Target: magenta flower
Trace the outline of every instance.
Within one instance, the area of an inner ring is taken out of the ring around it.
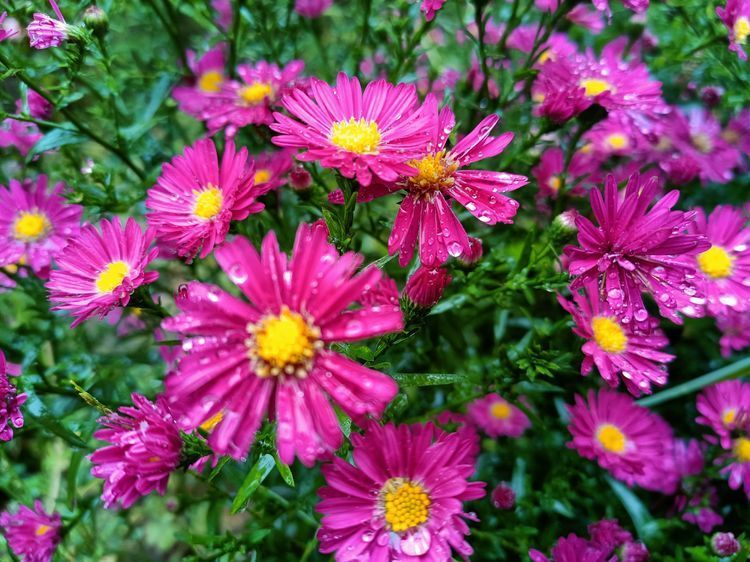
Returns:
[[[650,2],[649,0],[623,0],[622,3],[625,7],[637,13],[644,13],[648,9]],[[592,0],[592,2],[597,9],[611,15],[611,10],[609,4],[609,0]]]
[[[732,441],[732,432],[739,428],[748,421],[750,414],[750,384],[737,380],[729,380],[712,385],[704,389],[698,396],[695,403],[699,414],[695,421],[700,424],[708,426],[717,434],[719,442],[723,448],[730,449]],[[715,438],[709,436],[708,441],[716,442]]]
[[[516,502],[516,496],[515,492],[509,483],[505,482],[500,482],[494,489],[491,495],[492,504],[495,508],[503,510],[509,510],[514,509]]]
[[[333,3],[333,0],[295,0],[294,11],[305,18],[316,18],[322,16],[330,7]]]
[[[6,361],[4,354],[0,349],[0,441],[10,441],[13,437],[14,433],[13,428],[18,428],[22,427],[24,421],[20,408],[25,402],[28,396],[24,393],[18,394],[15,386],[9,382],[8,376],[16,376],[20,374],[20,366]]]
[[[613,176],[607,176],[604,195],[597,189],[592,189],[590,197],[592,209],[599,226],[582,216],[577,217],[579,247],[567,246],[564,253],[570,260],[568,271],[577,278],[570,284],[571,291],[575,291],[591,283],[597,284],[611,309],[625,324],[634,319],[639,322],[647,321],[648,314],[643,303],[642,293],[647,292],[653,296],[661,314],[676,323],[682,323],[678,310],[697,316],[704,301],[699,293],[700,286],[694,282],[695,272],[692,257],[711,247],[702,236],[684,232],[695,216],[695,212],[672,211],[679,197],[679,191],[675,190],[662,197],[649,209],[649,205],[660,190],[655,178],[639,188],[639,178],[636,173],[629,180],[623,197],[618,191],[617,184]]]
[[[211,433],[207,443],[218,453],[244,458],[268,409],[278,425],[276,441],[281,459],[289,465],[296,454],[307,467],[342,444],[341,430],[327,394],[350,416],[360,421],[368,414],[378,416],[397,392],[397,385],[390,377],[365,367],[327,348],[332,343],[359,340],[403,329],[402,313],[397,305],[365,305],[348,310],[368,288],[376,285],[382,274],[374,266],[354,275],[363,258],[351,252],[341,256],[327,240],[327,230],[303,224],[298,230],[291,258],[281,253],[273,231],[265,237],[260,255],[245,238],[239,237],[217,249],[215,256],[220,266],[251,302],[243,301],[211,285],[193,282],[178,294],[176,303],[182,314],[165,320],[162,328],[183,335],[184,352],[176,373],[166,379],[166,393],[172,407],[180,405],[183,425],[193,429],[221,412],[222,419]]]
[[[475,400],[467,408],[467,417],[488,436],[495,438],[503,436],[518,438],[532,425],[523,411],[494,392]]]
[[[224,53],[226,48],[225,44],[219,43],[203,55],[200,59],[196,59],[196,54],[192,51],[187,51],[187,58],[188,64],[194,76],[190,81],[179,85],[174,88],[172,95],[179,105],[180,110],[196,118],[201,118],[203,112],[213,101],[215,96],[220,92],[226,79]]]
[[[36,124],[28,122],[8,118],[3,120],[0,126],[0,147],[15,147],[22,156],[26,156],[31,149],[43,136]]]
[[[440,299],[445,289],[452,279],[447,270],[443,268],[428,268],[421,265],[408,279],[404,289],[404,297],[419,307],[424,308],[430,308],[436,304]]]
[[[735,116],[731,118],[722,133],[722,138],[730,145],[746,155],[750,155],[750,109],[744,109]]]
[[[268,189],[253,185],[255,171],[244,147],[237,153],[233,141],[227,141],[220,163],[214,142],[208,138],[203,138],[184,150],[183,154],[174,157],[170,163],[165,164],[155,186],[148,190],[146,206],[151,212],[147,215],[149,226],[153,228],[160,243],[176,251],[179,256],[191,259],[198,254],[204,258],[226,238],[231,221],[243,220],[250,215],[261,211],[265,206],[256,199]]]
[[[474,471],[475,457],[471,452],[474,443],[459,433],[447,433],[430,424],[398,425],[389,424],[383,427],[371,422],[363,435],[351,433],[353,465],[338,457],[322,468],[327,485],[319,489],[318,494],[322,499],[315,509],[324,515],[318,537],[322,554],[333,553],[335,561],[356,560],[390,561],[403,560],[449,560],[453,549],[466,561],[473,551],[464,538],[470,533],[464,519],[476,520],[476,516],[463,511],[463,502],[484,497],[484,482],[468,482]]]
[[[532,173],[537,181],[539,190],[536,196],[539,206],[544,207],[546,199],[557,199],[561,188],[563,187],[564,155],[563,151],[556,147],[547,149],[543,152],[538,165],[532,168]],[[599,162],[588,154],[577,152],[573,157],[568,168],[566,182],[571,186],[566,188],[566,194],[574,196],[581,196],[587,192],[579,182],[583,178],[588,176],[598,169]]]
[[[599,466],[610,472],[614,477],[630,485],[637,484],[649,488],[655,487],[648,484],[663,476],[661,469],[664,457],[670,456],[673,438],[671,429],[667,423],[657,415],[645,408],[636,404],[631,397],[608,390],[600,390],[597,394],[590,390],[585,401],[581,395],[575,395],[575,405],[567,407],[571,420],[568,428],[573,437],[567,446],[576,450],[582,457],[597,461]]]
[[[145,233],[132,217],[128,218],[124,230],[119,218],[115,217],[112,223],[104,218],[100,223],[101,234],[93,225],[85,225],[78,237],[72,239],[57,259],[59,269],[53,270],[46,285],[50,301],[56,305],[51,310],[64,310],[74,316],[73,327],[96,315],[102,318],[117,306],[127,306],[132,293],[142,285],[150,284],[158,278],[158,272],[146,271],[148,264],[158,256],[158,248],[150,248],[154,235],[149,228]]]
[[[263,193],[277,189],[288,182],[287,176],[292,168],[293,162],[293,152],[289,150],[282,150],[280,151],[270,151],[251,156],[251,158],[254,163],[254,181],[255,187]]]
[[[658,319],[650,318],[638,323],[624,323],[619,320],[608,303],[600,298],[598,287],[593,283],[586,286],[582,295],[579,291],[573,294],[573,302],[567,300],[558,295],[558,301],[564,309],[572,315],[575,322],[574,333],[587,340],[582,349],[585,357],[581,367],[581,374],[587,377],[595,364],[603,379],[613,388],[618,387],[621,378],[628,391],[636,397],[644,393],[648,394],[652,392],[651,384],[665,385],[668,377],[666,366],[675,356],[659,351],[670,343],[659,327]]]
[[[50,562],[60,541],[61,517],[58,513],[46,514],[41,501],[35,500],[33,509],[21,504],[17,513],[13,514],[7,511],[0,514],[0,526],[10,549],[23,562]]]
[[[380,79],[367,85],[363,93],[358,78],[349,78],[340,72],[335,88],[315,78],[310,79],[311,96],[298,88],[283,98],[281,104],[297,120],[277,112],[271,128],[279,134],[271,140],[279,146],[307,149],[296,157],[302,161],[318,161],[322,167],[337,168],[344,177],[355,178],[363,185],[370,185],[373,174],[386,181],[397,181],[400,176],[413,175],[416,171],[405,162],[420,156],[430,136],[424,130],[430,126],[431,115],[419,109],[415,86],[403,84],[392,85]]]
[[[545,43],[538,47],[540,54],[536,61],[535,66],[540,67],[548,61],[560,58],[566,58],[577,52],[577,47],[575,43],[571,41],[567,35],[563,33],[552,33],[549,38]],[[524,53],[531,53],[535,46],[537,35],[538,25],[529,24],[515,27],[509,34],[507,40],[507,45],[509,48],[516,49]],[[502,35],[502,30],[497,39],[499,41]]]
[[[4,40],[16,35],[17,31],[10,29],[5,28],[4,23],[7,16],[7,12],[3,11],[0,15],[0,42],[4,41]]]
[[[743,61],[747,60],[746,47],[748,36],[750,36],[750,0],[727,0],[725,7],[716,7],[716,13],[727,28],[729,36],[729,50],[737,53]]]
[[[617,156],[632,156],[641,152],[648,144],[646,139],[633,121],[626,113],[612,111],[606,119],[594,125],[591,130],[584,135],[584,140],[590,142],[594,150],[606,157]]]
[[[750,500],[750,435],[744,430],[741,435],[732,440],[731,445],[731,450],[717,460],[717,464],[725,464],[726,466],[721,469],[721,474],[728,474],[728,481],[730,489],[737,490],[741,488]]]
[[[560,537],[555,544],[551,552],[551,559],[546,556],[541,552],[535,549],[529,550],[529,557],[532,562],[611,562],[611,559],[606,552],[592,543],[573,534],[570,534],[566,537]]]
[[[443,6],[446,0],[422,0],[421,4],[420,9],[425,15],[425,19],[428,21],[432,21],[437,13]]]
[[[33,117],[40,119],[47,119],[52,115],[53,105],[45,98],[40,94],[33,90],[28,90],[27,97],[27,102],[29,110],[29,114]]]
[[[128,508],[140,498],[154,491],[163,496],[166,491],[169,475],[179,466],[182,441],[179,429],[162,395],[153,403],[138,393],[132,393],[133,407],[121,407],[119,410],[99,419],[99,423],[106,427],[93,433],[95,438],[111,444],[98,449],[89,457],[92,463],[91,475],[105,480],[102,499],[106,508],[111,508],[119,503],[124,508]]]
[[[34,13],[32,22],[28,25],[27,32],[30,42],[30,47],[38,49],[44,49],[52,47],[57,47],[67,40],[70,34],[76,35],[77,31],[74,27],[66,23],[64,18],[57,5],[55,0],[49,0],[50,4],[58,19],[53,18],[43,13]]]
[[[280,69],[276,64],[260,61],[253,65],[241,64],[236,68],[241,81],[225,81],[218,93],[212,95],[212,101],[205,107],[200,116],[206,123],[211,134],[224,128],[226,135],[230,138],[234,137],[238,129],[251,124],[258,125],[267,125],[273,122],[273,110],[278,104],[280,99],[292,89],[304,68],[304,61],[294,60]]]
[[[57,184],[48,192],[46,175],[39,175],[35,184],[30,180],[26,180],[22,183],[17,180],[10,180],[8,189],[0,186],[0,266],[5,266],[10,264],[27,265],[39,276],[44,278],[48,277],[51,262],[66,244],[69,238],[78,235],[82,211],[81,206],[67,204],[62,196],[65,185],[61,182]]]
[[[740,351],[750,346],[750,314],[730,310],[717,317],[717,326],[722,333],[722,336],[720,340],[721,352],[723,356],[728,357],[735,351]]]

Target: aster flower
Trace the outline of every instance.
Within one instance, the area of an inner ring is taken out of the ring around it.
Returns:
[[[298,88],[282,99],[282,105],[295,119],[277,112],[271,128],[279,134],[271,140],[279,146],[306,149],[296,157],[302,161],[318,161],[321,166],[338,169],[344,177],[355,178],[363,185],[369,185],[374,174],[386,181],[396,181],[400,175],[412,175],[416,171],[406,164],[407,160],[418,157],[429,138],[424,129],[429,126],[431,116],[418,109],[418,101],[415,86],[403,84],[392,85],[380,79],[368,84],[363,91],[357,78],[349,78],[340,72],[335,88],[315,78],[310,79],[311,97]]]
[[[296,454],[307,467],[342,444],[341,430],[327,394],[354,420],[362,420],[367,414],[378,416],[397,392],[397,385],[390,377],[365,367],[327,348],[331,343],[356,341],[403,329],[402,313],[397,305],[366,305],[348,309],[367,289],[376,285],[382,274],[374,266],[354,275],[363,258],[351,252],[341,256],[327,240],[327,229],[302,224],[298,230],[291,258],[281,253],[273,231],[265,237],[260,255],[245,238],[238,237],[216,250],[215,255],[220,266],[251,302],[241,300],[212,285],[195,282],[188,284],[175,299],[181,314],[163,321],[163,328],[182,335],[184,355],[176,372],[166,379],[166,393],[172,405],[180,405],[183,426],[194,429],[221,411],[223,417],[209,436],[208,443],[216,453],[244,457],[268,409],[278,425],[276,441],[281,460],[290,465]]]
[[[165,164],[155,186],[148,190],[146,206],[151,212],[147,216],[148,223],[153,228],[160,243],[177,251],[179,256],[191,259],[200,253],[200,258],[205,258],[215,246],[222,243],[226,237],[231,221],[242,220],[264,208],[256,199],[266,192],[268,186],[254,186],[255,170],[245,147],[237,153],[233,141],[228,141],[220,162],[213,140],[205,138],[186,148],[182,155],[175,156],[170,163]]]
[[[646,12],[649,6],[650,2],[649,0],[623,0],[622,3],[626,8],[639,14]],[[609,0],[592,0],[593,5],[599,10],[611,15],[611,10],[609,4]]]
[[[31,48],[42,49],[59,46],[71,36],[77,37],[80,33],[78,29],[74,26],[67,24],[55,1],[56,0],[49,0],[50,4],[58,19],[53,18],[43,13],[33,13],[33,21],[27,26],[27,33],[29,37]]]
[[[495,438],[502,436],[507,436],[515,438],[521,437],[531,425],[530,421],[524,412],[506,400],[496,393],[491,393],[474,401],[467,406],[467,414],[471,422],[481,429],[489,436]]]
[[[5,28],[3,24],[7,16],[7,12],[3,11],[0,15],[0,42],[10,37],[14,36],[17,32]]]
[[[440,299],[445,289],[450,282],[452,278],[445,268],[428,268],[421,265],[409,278],[404,289],[404,294],[406,298],[417,306],[423,308],[430,308],[436,304]]]
[[[669,454],[672,443],[672,430],[658,415],[637,404],[629,396],[608,390],[600,390],[597,394],[590,390],[586,399],[579,395],[575,395],[575,405],[567,407],[571,420],[568,428],[573,437],[567,446],[576,450],[582,457],[597,461],[600,466],[611,473],[616,478],[630,485],[637,484],[642,485],[652,479],[662,477],[661,464],[664,457]]]
[[[425,15],[425,19],[428,21],[432,21],[437,13],[443,6],[446,0],[422,0],[421,4],[420,9]]]
[[[634,319],[639,322],[647,321],[648,314],[643,303],[642,292],[652,294],[662,316],[681,324],[680,310],[696,315],[701,313],[696,307],[704,303],[694,280],[695,272],[692,257],[709,248],[702,236],[684,232],[693,219],[696,212],[672,211],[679,197],[679,191],[675,190],[663,196],[648,210],[650,204],[659,191],[658,181],[653,178],[644,186],[639,187],[639,176],[635,173],[629,180],[624,195],[620,195],[614,176],[607,176],[604,195],[597,189],[591,190],[591,204],[598,227],[582,215],[576,219],[579,247],[567,246],[564,253],[570,260],[568,270],[576,278],[570,286],[572,292],[591,283],[597,283],[612,311],[625,323]]]
[[[731,532],[722,532],[716,533],[711,537],[711,546],[713,551],[717,556],[726,557],[731,556],[740,551],[741,547],[740,543]]]
[[[495,508],[503,510],[512,510],[515,506],[516,500],[516,496],[515,492],[509,483],[505,482],[500,482],[494,489],[491,495],[492,504]]]
[[[293,164],[293,151],[285,150],[280,151],[270,151],[251,156],[254,163],[254,181],[255,187],[263,193],[277,189],[287,183],[287,176],[291,169]]]
[[[280,68],[276,64],[260,61],[254,64],[240,64],[237,69],[240,81],[225,81],[218,93],[212,95],[212,102],[201,112],[201,119],[205,120],[211,134],[223,128],[228,137],[234,137],[238,129],[251,124],[258,125],[267,125],[273,122],[272,110],[283,96],[292,89],[304,68],[304,61],[295,60]]]
[[[102,318],[117,306],[127,306],[132,293],[142,285],[150,284],[158,278],[158,272],[146,271],[148,264],[158,256],[158,248],[149,248],[153,240],[153,232],[149,229],[144,233],[133,217],[128,218],[124,230],[118,216],[111,222],[103,218],[100,224],[101,233],[92,225],[85,225],[79,236],[71,240],[56,260],[59,269],[53,270],[46,285],[50,301],[56,305],[51,310],[64,310],[75,316],[71,328],[96,315]]]
[[[41,501],[35,500],[33,509],[21,504],[17,513],[13,514],[7,511],[0,514],[0,526],[10,549],[23,562],[50,562],[60,541],[61,517],[59,513],[46,514]]]
[[[594,34],[599,34],[605,27],[605,22],[600,12],[582,4],[578,4],[571,9],[566,16],[566,18],[573,23],[589,30]]]
[[[707,218],[702,209],[697,209],[694,227],[691,231],[705,236],[711,247],[695,257],[697,269],[703,276],[703,288],[706,298],[708,312],[712,315],[720,315],[728,309],[743,311],[750,308],[750,227],[747,227],[747,219],[741,210],[727,205],[720,205],[715,208]]]
[[[333,3],[333,0],[295,0],[294,11],[305,18],[316,18],[322,16],[330,7]]]
[[[699,415],[695,421],[699,424],[710,427],[717,435],[721,446],[727,449],[731,447],[732,441],[732,432],[736,430],[746,416],[750,416],[750,384],[737,380],[728,380],[710,386],[702,390],[696,400],[696,405]],[[709,437],[709,440],[714,442],[717,440]]]
[[[464,512],[462,502],[484,497],[484,482],[468,482],[474,471],[475,457],[470,452],[473,444],[458,433],[446,433],[429,424],[398,425],[389,424],[383,427],[371,422],[363,435],[351,434],[354,466],[338,457],[322,468],[327,484],[317,492],[322,499],[315,509],[324,515],[318,535],[322,554],[332,554],[337,562],[348,560],[376,560],[387,562],[405,560],[449,560],[453,549],[466,561],[473,551],[465,539],[469,529],[464,519],[476,520],[475,516]]]
[[[537,182],[539,190],[536,196],[539,205],[543,207],[546,199],[557,199],[561,188],[563,187],[564,170],[564,154],[562,149],[555,147],[545,150],[542,154],[538,165],[532,168],[532,172]],[[572,158],[566,174],[566,183],[571,185],[565,189],[566,194],[573,196],[580,196],[586,193],[579,180],[594,172],[600,163],[588,155],[577,152]]]
[[[8,118],[3,120],[0,126],[0,147],[15,147],[22,156],[26,156],[31,149],[44,135],[40,131],[37,125],[33,123]]]
[[[163,396],[159,396],[154,403],[134,392],[131,396],[134,407],[122,407],[118,410],[99,419],[99,423],[105,427],[94,432],[94,438],[111,444],[95,451],[90,457],[92,464],[91,474],[95,477],[105,479],[102,498],[106,508],[111,508],[119,503],[124,508],[128,508],[140,498],[154,491],[163,496],[166,491],[169,475],[179,466],[182,441],[179,429]]]
[[[0,441],[10,441],[13,437],[13,428],[19,428],[23,426],[23,416],[19,408],[25,403],[27,396],[25,393],[18,394],[15,386],[9,382],[8,376],[16,376],[20,374],[20,366],[7,362],[3,353],[0,349]]]
[[[722,356],[728,357],[735,351],[740,351],[750,347],[750,315],[746,312],[739,312],[730,310],[722,314],[717,317],[717,326],[722,333],[720,342]]]
[[[555,544],[551,552],[551,559],[546,556],[541,552],[535,549],[529,550],[529,556],[532,562],[611,562],[611,560],[603,550],[590,542],[573,534],[570,534],[566,537],[560,537]]]
[[[750,155],[750,109],[744,109],[735,116],[730,119],[726,127],[721,134],[722,138],[730,145],[746,155]]]
[[[642,151],[644,145],[647,145],[647,141],[632,119],[624,112],[611,112],[606,119],[596,124],[583,137],[585,141],[590,142],[595,151],[607,157],[616,156],[632,156]]]
[[[204,109],[213,101],[215,95],[221,91],[223,85],[227,78],[225,74],[225,62],[224,53],[227,45],[220,43],[204,54],[200,59],[196,59],[196,54],[192,51],[187,51],[187,59],[188,65],[194,76],[191,80],[174,88],[172,95],[177,102],[180,110],[199,119]]]
[[[728,475],[728,479],[729,487],[734,490],[742,489],[750,500],[750,434],[743,431],[739,436],[732,440],[731,445],[731,450],[717,460],[717,464],[725,464],[724,468],[721,469],[721,473]]]
[[[33,90],[28,90],[27,97],[27,102],[29,110],[29,114],[33,117],[40,119],[47,119],[52,115],[53,105],[47,99],[37,92]],[[21,105],[21,100],[18,101],[16,106]]]
[[[11,264],[28,265],[39,276],[44,278],[48,276],[51,261],[62,249],[69,238],[78,234],[82,212],[82,207],[75,205],[67,204],[62,196],[65,186],[62,182],[58,183],[48,191],[46,175],[40,175],[35,182],[27,179],[22,183],[17,180],[10,180],[8,189],[0,185],[0,267]]]
[[[729,50],[737,53],[742,60],[747,60],[746,47],[747,40],[750,35],[750,1],[746,0],[727,0],[725,7],[716,7],[716,13],[727,28],[729,36]]]
[[[231,0],[211,0],[211,7],[216,11],[217,15],[216,21],[221,28],[226,31],[232,26],[233,10]]]

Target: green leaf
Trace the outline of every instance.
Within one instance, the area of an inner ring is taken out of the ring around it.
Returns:
[[[41,416],[31,418],[34,423],[63,439],[71,445],[79,448],[88,449],[90,446],[71,430],[64,425],[57,419],[48,414],[45,414]]]
[[[405,387],[414,386],[432,386],[457,383],[458,382],[464,382],[468,379],[466,375],[450,373],[396,373],[392,376],[400,385]]]
[[[26,159],[29,163],[33,157],[44,152],[68,145],[83,143],[87,138],[70,129],[59,128],[51,131],[43,136],[31,149],[27,155]]]
[[[274,467],[275,461],[272,455],[268,454],[263,454],[253,466],[240,487],[232,503],[231,512],[234,515],[244,508],[249,500]]]
[[[228,455],[220,459],[217,463],[215,467],[212,469],[207,478],[209,482],[213,481],[219,474],[223,468],[231,459]]]
[[[66,489],[67,499],[67,504],[70,509],[74,509],[77,492],[78,473],[84,454],[77,451],[72,453],[69,465],[66,471],[67,475]]]
[[[274,451],[273,455],[276,467],[286,484],[291,487],[295,487],[294,477],[289,466],[281,461],[276,451]]]
[[[623,505],[630,516],[640,538],[646,542],[653,535],[656,530],[655,523],[651,515],[646,507],[632,490],[620,482],[608,477],[607,480],[612,489]]]

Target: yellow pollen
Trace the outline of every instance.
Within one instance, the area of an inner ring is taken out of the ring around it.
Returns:
[[[735,421],[736,417],[736,409],[729,409],[724,411],[722,417],[722,421],[725,426],[729,426]]]
[[[162,459],[158,456],[151,456],[150,458],[149,456],[148,462],[153,463],[160,462],[161,460]]]
[[[377,123],[373,121],[369,121],[364,118],[356,119],[353,117],[346,121],[346,120],[333,123],[330,135],[330,140],[332,144],[347,151],[359,154],[375,154],[378,152],[381,136]]]
[[[130,266],[124,261],[119,260],[110,263],[98,274],[94,284],[99,293],[111,293],[120,286],[125,278],[130,272]]]
[[[51,530],[51,527],[43,524],[42,524],[37,527],[35,534],[37,536],[41,536],[45,534],[50,530]]]
[[[735,440],[733,450],[738,460],[743,463],[750,462],[750,439],[745,437],[741,437]]]
[[[588,154],[592,152],[593,151],[593,147],[592,143],[587,143],[581,147],[580,152],[584,154]]]
[[[215,93],[219,92],[224,81],[224,76],[219,70],[211,70],[204,73],[199,77],[197,85],[199,90],[206,93]]]
[[[544,102],[545,98],[545,94],[542,92],[537,92],[532,94],[532,101],[537,102],[535,103],[540,103]]]
[[[606,137],[605,141],[608,147],[612,150],[621,150],[629,148],[629,140],[627,136],[621,133],[614,133]]]
[[[721,279],[729,277],[732,273],[733,269],[734,258],[726,250],[719,246],[712,245],[709,249],[697,255],[697,262],[701,271],[711,279]]]
[[[700,152],[704,153],[710,153],[713,148],[713,144],[709,136],[704,133],[697,133],[690,136],[693,144]]]
[[[740,136],[738,132],[732,129],[725,129],[721,134],[722,138],[727,142],[731,144],[737,144],[740,140]]]
[[[270,84],[261,82],[254,82],[252,84],[242,87],[239,92],[240,97],[243,103],[248,106],[253,106],[261,104],[263,101],[271,96],[273,90]]]
[[[605,423],[599,427],[596,434],[596,438],[605,450],[609,452],[620,454],[624,452],[626,447],[627,441],[623,432],[614,425]]]
[[[555,192],[559,191],[560,188],[562,184],[562,182],[559,176],[553,176],[549,178],[548,183],[549,188],[553,190]]]
[[[202,190],[193,190],[195,200],[193,210],[194,215],[202,219],[209,220],[214,218],[221,210],[223,202],[223,194],[219,189],[211,184]]]
[[[268,316],[257,325],[252,328],[255,336],[253,353],[265,364],[267,371],[260,366],[256,367],[256,371],[260,376],[277,375],[283,371],[289,374],[297,372],[300,368],[304,371],[305,365],[314,357],[319,339],[320,334],[318,330],[310,326],[301,315],[284,308],[278,316]]]
[[[596,78],[589,78],[587,79],[582,79],[579,84],[585,91],[585,95],[588,97],[595,97],[606,92],[614,92],[613,86],[608,82],[602,79]]]
[[[260,169],[255,172],[254,181],[255,185],[259,185],[268,182],[271,177],[270,171],[266,169]]]
[[[554,61],[555,60],[554,53],[550,50],[552,49],[546,49],[546,50],[542,52],[538,59],[539,63],[543,64],[548,61],[550,60]]]
[[[454,183],[453,173],[457,170],[458,164],[445,158],[445,152],[444,150],[437,153],[428,155],[419,160],[413,160],[406,162],[411,166],[417,169],[417,175],[406,178],[410,189],[418,194],[422,194],[427,195],[439,190],[450,188]]]
[[[219,411],[214,415],[199,426],[203,430],[207,432],[211,432],[223,419],[223,411]]]
[[[506,420],[511,416],[512,412],[510,405],[506,402],[502,401],[499,401],[492,404],[490,411],[493,417],[500,420]]]
[[[397,532],[405,532],[420,525],[428,520],[431,500],[421,485],[399,478],[393,478],[387,481],[381,492],[384,509],[385,520],[392,531]]]
[[[740,44],[745,44],[750,33],[750,20],[744,16],[740,16],[735,22],[733,26],[734,37],[736,42]]]
[[[51,227],[49,220],[45,214],[39,211],[21,211],[17,217],[13,224],[13,235],[16,240],[27,242],[34,242],[44,237],[50,231]]]
[[[594,338],[598,346],[607,353],[620,353],[626,350],[628,339],[623,329],[616,321],[609,317],[603,316],[597,316],[592,319],[591,326]]]

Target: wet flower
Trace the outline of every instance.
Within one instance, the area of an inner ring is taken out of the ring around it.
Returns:
[[[421,266],[409,278],[404,289],[404,294],[407,299],[419,307],[424,308],[430,308],[436,304],[440,299],[445,289],[452,279],[446,269],[442,268],[429,268]]]
[[[750,36],[750,0],[727,0],[725,7],[716,7],[716,13],[727,28],[729,36],[729,50],[737,53],[742,60],[747,60],[746,47],[748,36]]]
[[[36,124],[9,118],[5,118],[0,125],[0,147],[8,147],[12,146],[16,148],[22,156],[26,156],[31,149],[43,136]]]
[[[220,43],[209,50],[200,59],[196,58],[196,53],[192,51],[187,51],[187,62],[194,76],[190,80],[175,87],[171,94],[177,102],[180,110],[196,118],[201,118],[203,112],[213,101],[215,96],[221,92],[222,87],[226,80],[224,53],[227,45]]]
[[[750,499],[750,434],[743,430],[739,435],[731,440],[729,451],[717,459],[717,464],[725,464],[720,473],[728,475],[728,479],[729,487],[734,490],[743,489],[746,496]],[[747,419],[742,423],[747,427]]]
[[[335,561],[356,560],[450,560],[454,550],[467,561],[473,550],[464,537],[470,533],[464,519],[476,520],[475,516],[464,512],[462,502],[484,497],[484,482],[468,482],[474,471],[475,456],[470,453],[472,442],[458,433],[447,433],[430,424],[400,425],[389,424],[383,427],[371,422],[363,435],[351,434],[354,466],[338,457],[322,468],[327,484],[317,492],[322,499],[315,509],[324,515],[318,537],[322,554],[333,553]]]
[[[333,3],[333,0],[295,0],[294,7],[294,11],[300,15],[307,18],[316,18],[322,16],[330,7]]]
[[[14,515],[7,511],[0,514],[0,526],[10,549],[23,562],[51,562],[60,541],[61,517],[58,513],[46,514],[41,501],[35,500],[33,509],[24,505],[20,506],[18,511]]]
[[[421,4],[420,9],[425,15],[425,19],[428,21],[432,21],[437,13],[443,6],[446,0],[422,0]]]
[[[505,510],[510,510],[515,507],[516,495],[512,487],[507,482],[500,482],[494,489],[491,495],[492,504],[495,508]]]
[[[292,188],[296,190],[304,190],[309,188],[312,184],[312,175],[302,166],[297,164],[292,167],[289,173],[289,183]]]
[[[97,449],[90,457],[92,464],[91,474],[95,477],[105,479],[102,498],[106,508],[112,508],[118,504],[127,509],[140,498],[154,491],[161,495],[165,494],[169,477],[179,464],[182,441],[179,429],[163,396],[158,397],[154,403],[134,392],[131,396],[133,405],[122,408],[97,420],[105,427],[93,433],[96,439],[110,443],[110,445]]]
[[[697,397],[696,405],[699,415],[696,419],[696,423],[710,427],[716,434],[722,447],[727,449],[731,447],[732,441],[732,433],[748,420],[743,418],[750,416],[750,384],[739,380],[728,380],[705,387]],[[710,441],[716,442],[715,438],[709,438]]]
[[[56,0],[49,0],[51,6],[57,17],[57,19],[51,17],[43,13],[33,13],[33,21],[27,26],[27,32],[30,42],[30,47],[38,49],[44,49],[52,47],[57,47],[67,40],[71,35],[76,37],[80,36],[80,31],[74,26],[67,24],[55,1]]]
[[[273,231],[265,237],[260,255],[245,238],[239,237],[217,249],[215,255],[220,266],[251,302],[237,298],[214,286],[193,281],[179,291],[175,301],[181,314],[163,321],[163,329],[183,335],[184,352],[176,372],[166,379],[166,394],[172,406],[181,408],[181,425],[193,429],[220,413],[222,418],[209,435],[208,443],[216,453],[245,458],[255,433],[269,410],[277,425],[276,442],[281,460],[290,465],[296,454],[307,467],[342,446],[341,429],[327,396],[331,397],[346,414],[361,422],[367,415],[379,416],[398,390],[392,378],[365,367],[329,349],[331,343],[356,341],[403,329],[402,313],[397,305],[365,305],[349,309],[367,289],[376,285],[382,273],[374,266],[355,275],[363,257],[350,252],[341,256],[327,240],[326,229],[303,224],[298,230],[291,258],[281,253]]]
[[[584,140],[591,143],[593,150],[607,157],[616,156],[633,156],[639,153],[647,142],[644,136],[633,121],[626,113],[612,111],[606,119],[594,125],[591,130],[584,135]]]
[[[256,199],[270,188],[272,184],[254,185],[256,172],[245,148],[237,152],[233,141],[227,141],[221,161],[218,156],[214,142],[206,137],[184,150],[183,154],[174,157],[170,163],[165,164],[155,186],[148,190],[146,206],[151,212],[146,216],[160,243],[177,251],[179,256],[190,259],[198,255],[203,259],[226,238],[231,222],[245,219],[251,214],[260,212],[265,206]]]
[[[16,376],[20,374],[20,366],[7,362],[3,353],[0,349],[0,441],[10,441],[13,437],[14,432],[12,428],[19,428],[23,426],[23,415],[19,408],[25,403],[27,396],[25,393],[18,394],[15,386],[11,384],[8,376]]]
[[[722,355],[726,357],[730,356],[733,351],[740,351],[750,346],[750,313],[734,311],[730,310],[725,312],[717,317],[717,326],[722,333],[720,341]]]
[[[539,164],[532,168],[532,172],[538,184],[537,202],[541,205],[547,199],[557,199],[562,188],[565,187],[565,193],[576,196],[584,195],[585,191],[577,180],[593,172],[598,165],[594,160],[587,155],[579,153],[574,155],[566,172],[564,168],[564,154],[561,148],[554,147],[544,151],[540,157]],[[564,172],[567,177],[564,184]]]
[[[470,403],[467,409],[467,414],[471,422],[481,429],[489,436],[495,438],[502,436],[507,436],[515,438],[522,436],[531,424],[525,413],[520,409],[495,393],[491,393]]]
[[[254,164],[254,183],[256,188],[262,193],[277,189],[287,183],[287,176],[291,169],[293,164],[293,153],[288,150],[283,150],[279,151],[269,151],[251,156]]]
[[[736,554],[741,549],[741,545],[732,532],[716,532],[711,538],[711,546],[714,553],[718,556],[726,557]]]
[[[140,286],[150,284],[158,278],[158,272],[145,270],[149,263],[158,256],[158,248],[150,248],[154,235],[150,228],[144,233],[136,221],[131,216],[124,227],[116,216],[113,221],[103,219],[100,223],[100,232],[92,225],[85,225],[79,235],[71,240],[57,258],[58,269],[53,270],[46,285],[50,301],[55,304],[51,310],[63,310],[74,316],[73,327],[94,316],[104,317],[117,306],[127,306],[133,292]]]

